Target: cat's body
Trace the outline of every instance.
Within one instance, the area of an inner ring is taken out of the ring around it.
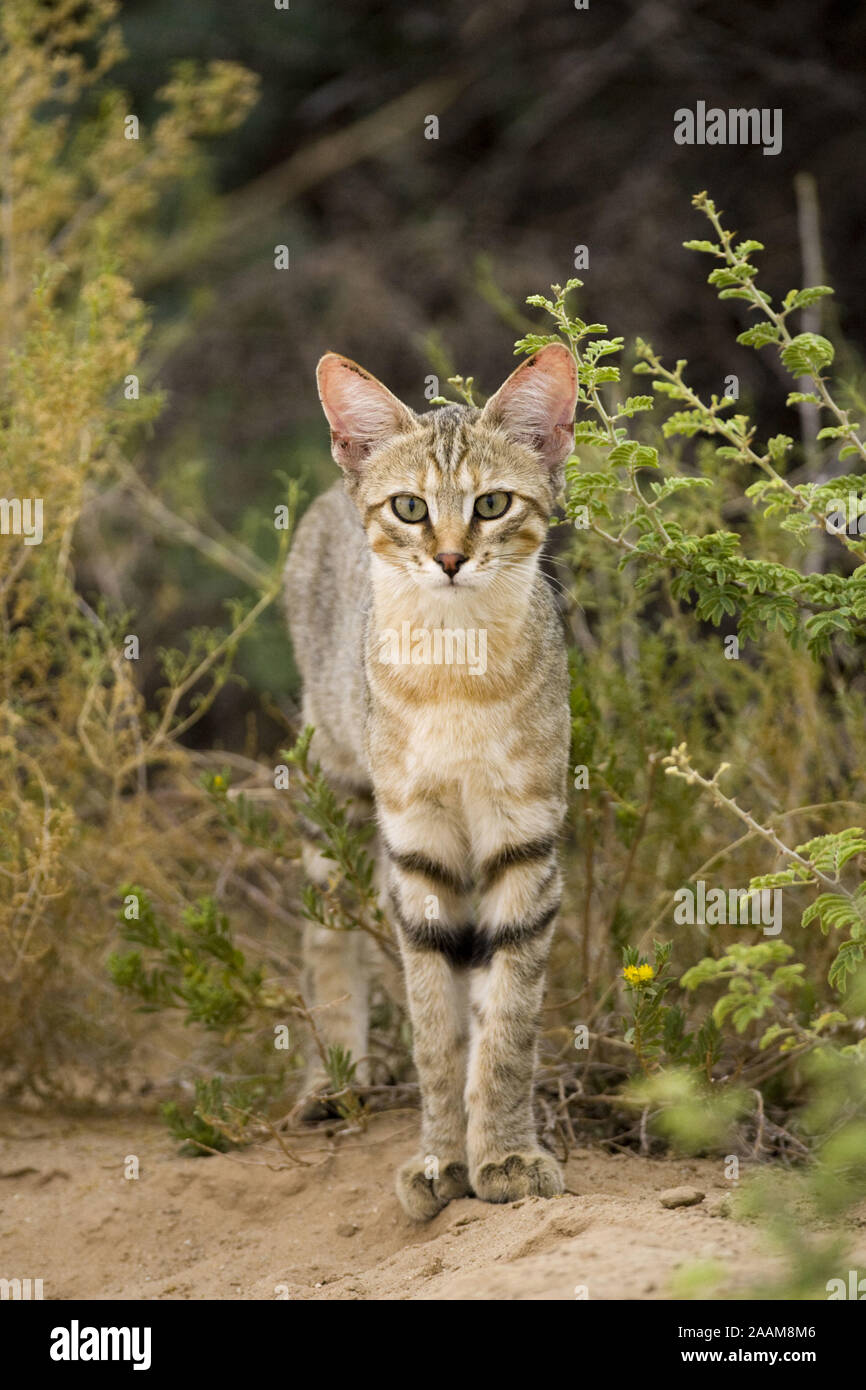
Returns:
[[[483,411],[451,405],[417,417],[355,365],[330,353],[319,366],[320,391],[346,481],[314,502],[299,528],[287,571],[287,608],[304,691],[304,720],[316,727],[312,751],[338,792],[355,796],[360,814],[373,798],[378,826],[385,905],[400,941],[422,1098],[422,1151],[398,1175],[398,1194],[412,1217],[431,1217],[449,1198],[469,1192],[496,1201],[563,1190],[558,1165],[537,1144],[532,1113],[532,1079],[545,964],[561,892],[555,845],[564,812],[569,736],[567,669],[560,618],[538,561],[569,446],[576,385],[570,354],[554,346],[521,366]],[[304,943],[309,988],[314,1005],[349,996],[319,1018],[327,1038],[366,1055],[366,943],[359,936],[309,928]],[[322,883],[331,868],[311,842],[304,848],[307,872]]]

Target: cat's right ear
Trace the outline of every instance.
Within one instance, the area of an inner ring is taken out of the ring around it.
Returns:
[[[333,458],[342,469],[352,472],[359,471],[368,455],[394,435],[410,430],[418,418],[376,379],[351,360],[336,353],[328,353],[318,362],[317,381],[320,399],[331,430],[331,445]]]

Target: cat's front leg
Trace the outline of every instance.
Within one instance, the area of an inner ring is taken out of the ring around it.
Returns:
[[[470,1193],[466,1152],[466,1119],[464,1105],[468,1035],[467,962],[475,933],[467,921],[469,891],[455,868],[416,845],[430,844],[430,835],[414,837],[405,824],[397,828],[392,824],[385,829],[390,861],[390,898],[400,943],[413,1036],[413,1054],[420,1085],[422,1112],[421,1151],[399,1169],[396,1192],[405,1210],[414,1220],[428,1220],[452,1199]],[[459,862],[459,846],[450,860]]]
[[[414,1057],[421,1093],[422,1117],[421,1150],[403,1165],[397,1174],[397,1194],[406,1213],[415,1220],[429,1220],[452,1199],[470,1194],[466,1147],[464,1096],[468,1031],[466,1012],[466,976],[455,971],[438,951],[416,950],[404,942],[402,948],[414,1042]]]
[[[538,1020],[543,998],[545,968],[561,893],[561,880],[556,862],[554,836],[508,845],[486,862],[481,872],[482,890],[475,958],[470,984],[472,1031],[466,1094],[470,1180],[476,1196],[490,1202],[509,1202],[528,1195],[551,1197],[564,1191],[560,1164],[537,1141],[532,1102]]]

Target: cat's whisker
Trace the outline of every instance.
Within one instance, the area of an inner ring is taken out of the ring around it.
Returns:
[[[564,598],[573,599],[573,589],[568,589],[557,576],[550,574],[545,570],[544,575],[545,581],[562,594]],[[497,565],[495,573],[512,578],[510,572],[521,568],[520,563],[516,561],[512,562],[506,559]]]

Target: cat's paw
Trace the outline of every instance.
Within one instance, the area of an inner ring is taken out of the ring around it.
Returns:
[[[510,1153],[499,1160],[483,1162],[473,1174],[472,1181],[475,1194],[481,1200],[496,1203],[511,1202],[527,1196],[554,1197],[564,1192],[564,1178],[559,1164],[553,1156],[541,1150]]]
[[[463,1160],[450,1160],[438,1166],[438,1176],[428,1176],[431,1169],[429,1157],[418,1155],[401,1166],[397,1174],[396,1188],[398,1198],[404,1210],[412,1220],[420,1222],[430,1220],[452,1200],[471,1194],[467,1165]]]

